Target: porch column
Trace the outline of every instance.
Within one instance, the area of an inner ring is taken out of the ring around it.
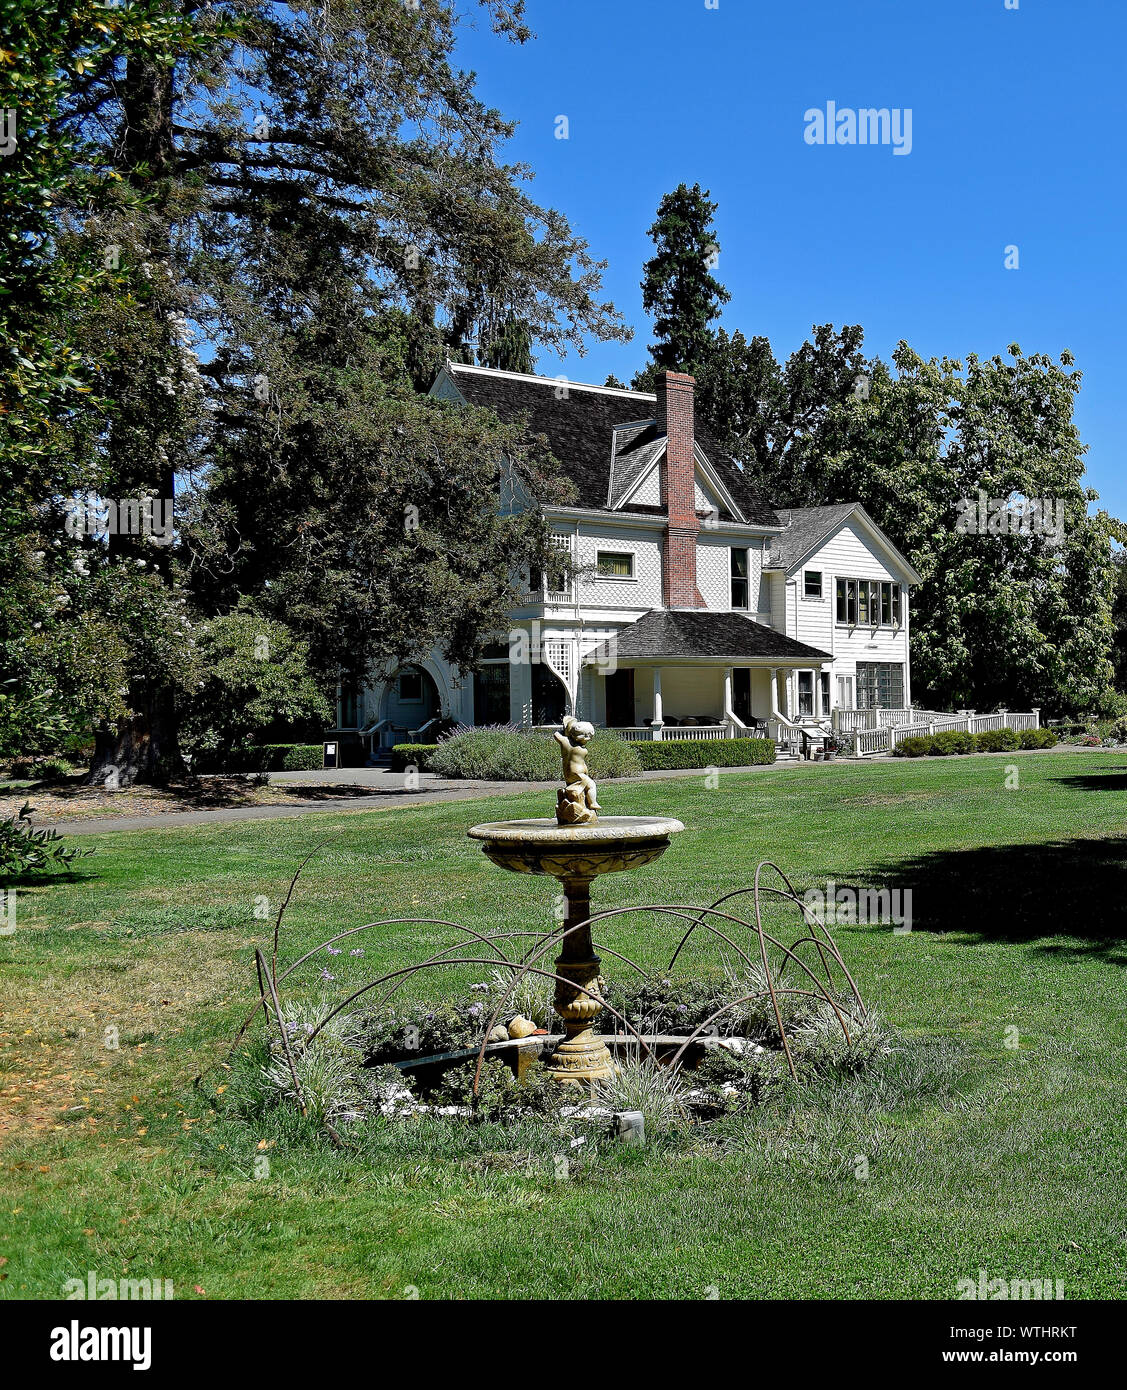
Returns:
[[[733,673],[732,668],[726,668],[724,672],[723,689],[723,714],[730,731],[734,733],[734,715],[732,703],[733,688],[732,690]]]
[[[653,671],[653,717],[652,724],[655,739],[660,739],[663,719],[661,680],[661,668],[654,666]]]
[[[770,668],[770,713],[776,718],[780,717],[780,713],[778,698],[778,687],[777,682],[778,668]]]
[[[822,668],[817,668],[812,672],[814,685],[813,698],[814,717],[819,720],[823,717],[822,696],[822,685],[821,680]]]

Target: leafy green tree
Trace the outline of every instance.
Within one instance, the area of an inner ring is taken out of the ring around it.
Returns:
[[[653,377],[660,369],[696,373],[714,345],[711,324],[731,296],[712,273],[720,251],[713,222],[717,206],[696,183],[691,189],[683,183],[662,198],[649,234],[655,245],[655,255],[645,264],[642,285],[644,310],[654,318],[655,342],[648,347],[652,363],[635,378],[634,389],[651,390]]]
[[[742,333],[720,330],[697,369],[698,413],[723,448],[740,464],[752,488],[778,507],[810,505],[820,499],[821,459],[827,446],[827,431],[833,409],[867,391],[870,369],[861,352],[863,333],[859,326],[844,326],[839,330],[828,324],[813,326],[812,335],[780,367],[765,336],[746,339]]]
[[[93,0],[2,0],[4,45],[0,53],[0,106],[12,111],[11,146],[0,164],[0,212],[7,246],[0,264],[0,681],[5,692],[0,737],[7,750],[43,751],[98,719],[124,719],[130,710],[120,691],[134,665],[123,656],[133,631],[116,629],[108,610],[84,604],[80,591],[92,585],[90,561],[98,568],[99,549],[68,537],[63,502],[103,483],[92,441],[102,433],[113,409],[104,389],[104,345],[84,337],[83,325],[93,303],[115,305],[118,323],[132,322],[131,301],[143,276],[120,263],[115,227],[144,213],[141,193],[121,179],[109,144],[93,137],[82,109],[90,80],[98,71],[123,75],[137,63],[165,66],[194,60],[215,34],[163,0],[140,0],[126,7]],[[153,581],[132,565],[117,576],[147,592]],[[156,415],[163,390],[147,406]]]
[[[195,751],[215,752],[222,756],[262,738],[276,726],[286,727],[316,722],[323,724],[333,717],[330,701],[308,670],[308,650],[283,624],[255,613],[247,606],[197,626],[194,635],[197,679],[186,697],[181,732]]]
[[[61,499],[89,488],[104,498],[177,498],[177,543],[158,555],[144,535],[113,534],[103,548],[135,586],[133,619],[153,622],[152,631],[121,627],[126,680],[102,706],[92,777],[149,778],[174,765],[182,673],[164,640],[167,623],[192,595],[206,616],[238,604],[237,574],[285,613],[298,634],[317,628],[328,593],[348,598],[328,628],[347,643],[335,664],[351,661],[357,623],[377,608],[360,597],[383,562],[369,547],[348,544],[342,498],[379,508],[396,489],[397,454],[420,459],[433,442],[429,426],[407,449],[397,443],[426,410],[409,413],[410,392],[428,384],[442,358],[473,343],[482,360],[524,364],[533,341],[558,349],[596,336],[628,337],[615,310],[598,299],[601,268],[558,212],[536,206],[523,190],[526,171],[498,158],[512,125],[476,98],[472,79],[452,65],[459,17],[447,1],[345,0],[333,6],[235,1],[153,0],[124,13],[145,16],[127,44],[116,5],[91,6],[110,39],[69,59],[72,31],[31,34],[30,46],[56,45],[34,70],[59,148],[51,165],[63,181],[45,210],[37,274],[73,285],[72,264],[98,270],[66,295],[42,296],[29,321],[42,340],[66,343],[88,393],[52,424],[65,475],[26,479],[15,512],[58,525]],[[505,587],[480,573],[486,565],[516,565],[533,552],[536,518],[497,531],[480,517],[497,498],[496,457],[455,482],[456,502],[435,504],[420,534],[472,594]],[[445,601],[415,583],[384,592],[433,598],[428,613],[384,614],[395,634],[441,629],[452,650],[472,651],[475,612],[492,622],[496,607]],[[482,0],[495,30],[518,43],[528,38],[520,1]],[[466,425],[446,463],[499,440],[495,421]],[[236,438],[272,473],[248,479],[231,452]],[[238,479],[274,502],[272,515],[232,495]],[[340,403],[373,400],[378,395],[377,429]],[[428,502],[429,452],[407,489]],[[82,181],[90,171],[117,196],[88,199]],[[354,432],[337,453],[331,448],[334,417]],[[343,462],[381,468],[363,487]],[[308,442],[322,472],[296,464]],[[301,528],[333,523],[321,543]],[[321,671],[334,664],[318,631]],[[322,577],[306,567],[323,559],[335,567]],[[30,539],[54,563],[47,536]],[[296,540],[289,554],[276,544],[281,533]],[[164,584],[163,612],[150,590]],[[73,359],[56,356],[56,378]]]
[[[1045,354],[1026,356],[1013,344],[1004,358],[923,361],[902,342],[894,356],[895,374],[883,367],[874,370],[870,395],[836,408],[831,433],[839,433],[816,487],[820,502],[859,500],[913,563],[925,580],[913,593],[911,629],[914,697],[940,708],[1038,705],[1049,714],[1098,708],[1110,687],[1113,571],[1108,526],[1086,510],[1097,494],[1084,484],[1083,447],[1072,416],[1081,379],[1068,352],[1057,362]],[[968,504],[980,499],[1044,499],[1063,510],[1063,534],[1059,539],[1040,527],[1023,533],[1007,522],[982,534],[959,521]]]

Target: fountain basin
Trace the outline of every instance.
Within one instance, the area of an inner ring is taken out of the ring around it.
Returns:
[[[671,835],[685,829],[681,822],[670,817],[604,817],[589,825],[559,826],[554,818],[539,818],[477,824],[468,831],[469,837],[482,842],[482,850],[491,861],[512,872],[547,875],[563,881],[591,880],[605,873],[632,870],[654,861],[668,848]]]

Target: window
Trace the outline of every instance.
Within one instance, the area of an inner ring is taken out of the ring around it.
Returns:
[[[804,574],[804,597],[814,599],[821,599],[823,594],[822,585],[822,572],[807,570]]]
[[[340,688],[340,720],[339,727],[343,729],[353,729],[358,727],[359,715],[359,698],[357,686],[351,683],[343,683]]]
[[[814,712],[814,671],[798,671],[798,715],[812,716]]]
[[[901,586],[893,582],[839,578],[836,582],[836,621],[840,624],[868,626],[875,628],[879,626],[898,628],[901,624]]]
[[[748,554],[746,549],[734,548],[730,550],[731,598],[731,608],[747,610],[749,603]]]
[[[634,578],[634,554],[630,552],[604,551],[598,551],[596,558],[597,576],[630,579]]]
[[[479,725],[508,724],[510,717],[509,678],[510,670],[507,662],[480,666],[474,674],[474,724]]]
[[[827,670],[819,673],[819,680],[821,688],[821,711],[822,715],[827,715],[830,710],[830,674]]]
[[[880,708],[887,709],[902,709],[904,705],[903,665],[899,663],[870,663],[858,662],[856,671],[857,693],[857,707],[864,709]]]
[[[402,671],[398,677],[398,697],[401,702],[414,703],[422,701],[423,695],[421,674],[416,671]]]
[[[838,698],[837,702],[840,707],[847,709],[853,709],[853,676],[837,676],[837,682]]]
[[[553,533],[550,539],[552,547],[559,553],[558,564],[551,559],[543,577],[543,586],[547,600],[568,602],[572,601],[572,583],[571,564],[572,544],[570,535],[561,533]]]

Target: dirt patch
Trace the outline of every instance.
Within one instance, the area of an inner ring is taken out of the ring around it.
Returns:
[[[25,803],[31,803],[33,824],[48,825],[54,822],[150,815],[189,811],[264,806],[301,806],[322,801],[355,798],[375,799],[378,794],[370,787],[340,783],[309,785],[287,783],[259,785],[239,776],[207,776],[190,783],[165,787],[142,786],[116,792],[84,784],[79,778],[56,781],[18,790],[0,789],[0,819],[16,815]]]
[[[169,1057],[170,1042],[203,1011],[223,1005],[231,993],[218,982],[232,979],[231,957],[214,952],[214,939],[192,935],[165,942],[150,956],[91,963],[69,975],[48,975],[34,984],[9,974],[0,987],[0,1142],[77,1128],[88,1133],[142,1129],[161,1091],[169,1095],[188,1081],[199,1058]]]

